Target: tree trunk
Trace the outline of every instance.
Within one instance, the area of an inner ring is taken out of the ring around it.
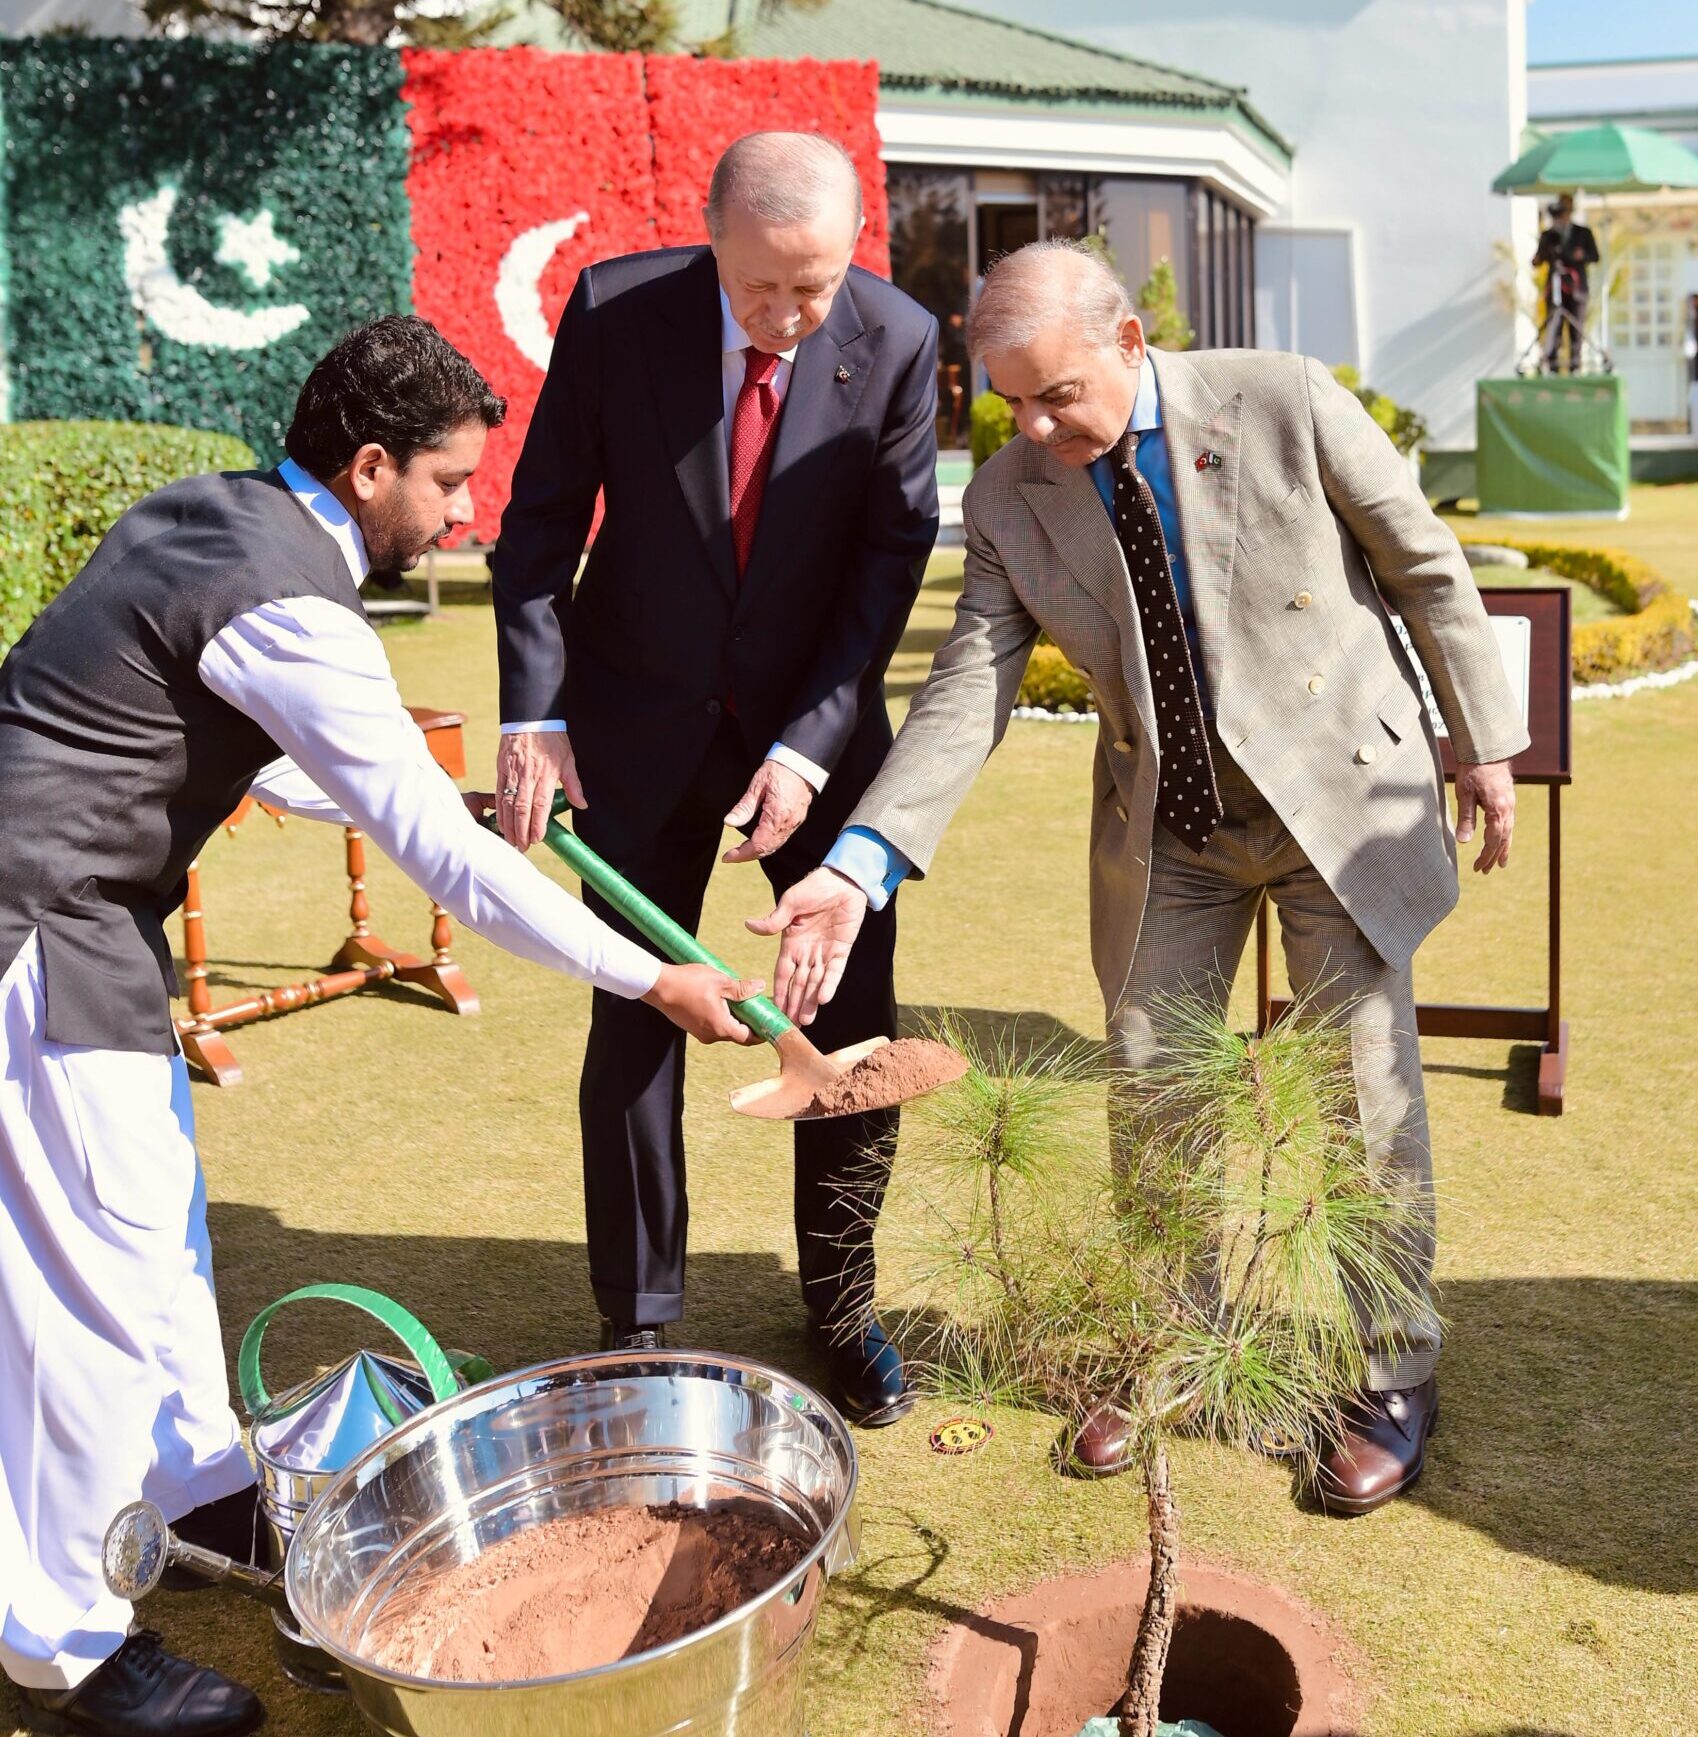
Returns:
[[[1175,1623],[1178,1593],[1179,1519],[1164,1445],[1158,1439],[1146,1453],[1143,1469],[1148,1503],[1148,1520],[1151,1550],[1149,1585],[1131,1657],[1126,1698],[1120,1718],[1120,1737],[1155,1737],[1162,1685]]]

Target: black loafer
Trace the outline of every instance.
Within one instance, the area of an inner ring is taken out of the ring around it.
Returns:
[[[917,1398],[908,1383],[902,1355],[875,1315],[869,1314],[852,1322],[827,1323],[816,1320],[811,1324],[824,1350],[830,1373],[833,1399],[850,1421],[864,1428],[878,1428],[894,1423],[911,1412]]]
[[[27,1729],[66,1737],[243,1737],[263,1724],[266,1711],[254,1692],[215,1671],[167,1653],[158,1634],[143,1630],[132,1633],[112,1656],[74,1690],[62,1693],[23,1689],[24,1719]]]
[[[222,1499],[200,1505],[173,1523],[172,1530],[181,1541],[222,1554],[238,1564],[253,1564],[259,1534],[258,1515],[259,1488],[255,1484]],[[160,1589],[174,1592],[200,1592],[214,1584],[181,1568],[167,1567],[159,1580]]]
[[[653,1351],[665,1348],[665,1331],[663,1325],[644,1326],[628,1322],[614,1320],[602,1317],[600,1347],[603,1352]]]

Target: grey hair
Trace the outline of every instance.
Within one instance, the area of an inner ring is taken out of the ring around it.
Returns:
[[[738,139],[723,152],[713,172],[704,215],[710,237],[717,241],[723,230],[726,211],[733,205],[768,224],[793,225],[814,220],[836,200],[847,195],[856,234],[862,223],[862,198],[858,174],[848,153],[837,141],[819,133],[759,132]]]
[[[1124,284],[1100,251],[1085,242],[1056,237],[1028,244],[996,261],[987,273],[969,320],[968,343],[974,357],[1028,346],[1045,329],[1063,322],[1095,349],[1116,345],[1122,328],[1135,309]]]

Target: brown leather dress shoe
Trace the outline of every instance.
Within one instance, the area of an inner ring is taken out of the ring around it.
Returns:
[[[1431,1377],[1422,1385],[1409,1390],[1363,1393],[1346,1409],[1344,1437],[1320,1458],[1315,1487],[1322,1506],[1330,1513],[1359,1516],[1386,1504],[1412,1486],[1423,1469],[1427,1441],[1436,1420],[1438,1405],[1436,1377]]]
[[[1132,1468],[1136,1462],[1131,1421],[1125,1412],[1111,1400],[1104,1398],[1089,1410],[1080,1424],[1058,1442],[1058,1458],[1062,1469],[1077,1477],[1102,1478],[1115,1476]]]

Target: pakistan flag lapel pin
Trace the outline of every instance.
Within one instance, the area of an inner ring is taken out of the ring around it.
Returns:
[[[1197,456],[1195,463],[1195,469],[1200,473],[1206,470],[1220,468],[1223,463],[1221,456],[1212,450],[1206,450]]]

